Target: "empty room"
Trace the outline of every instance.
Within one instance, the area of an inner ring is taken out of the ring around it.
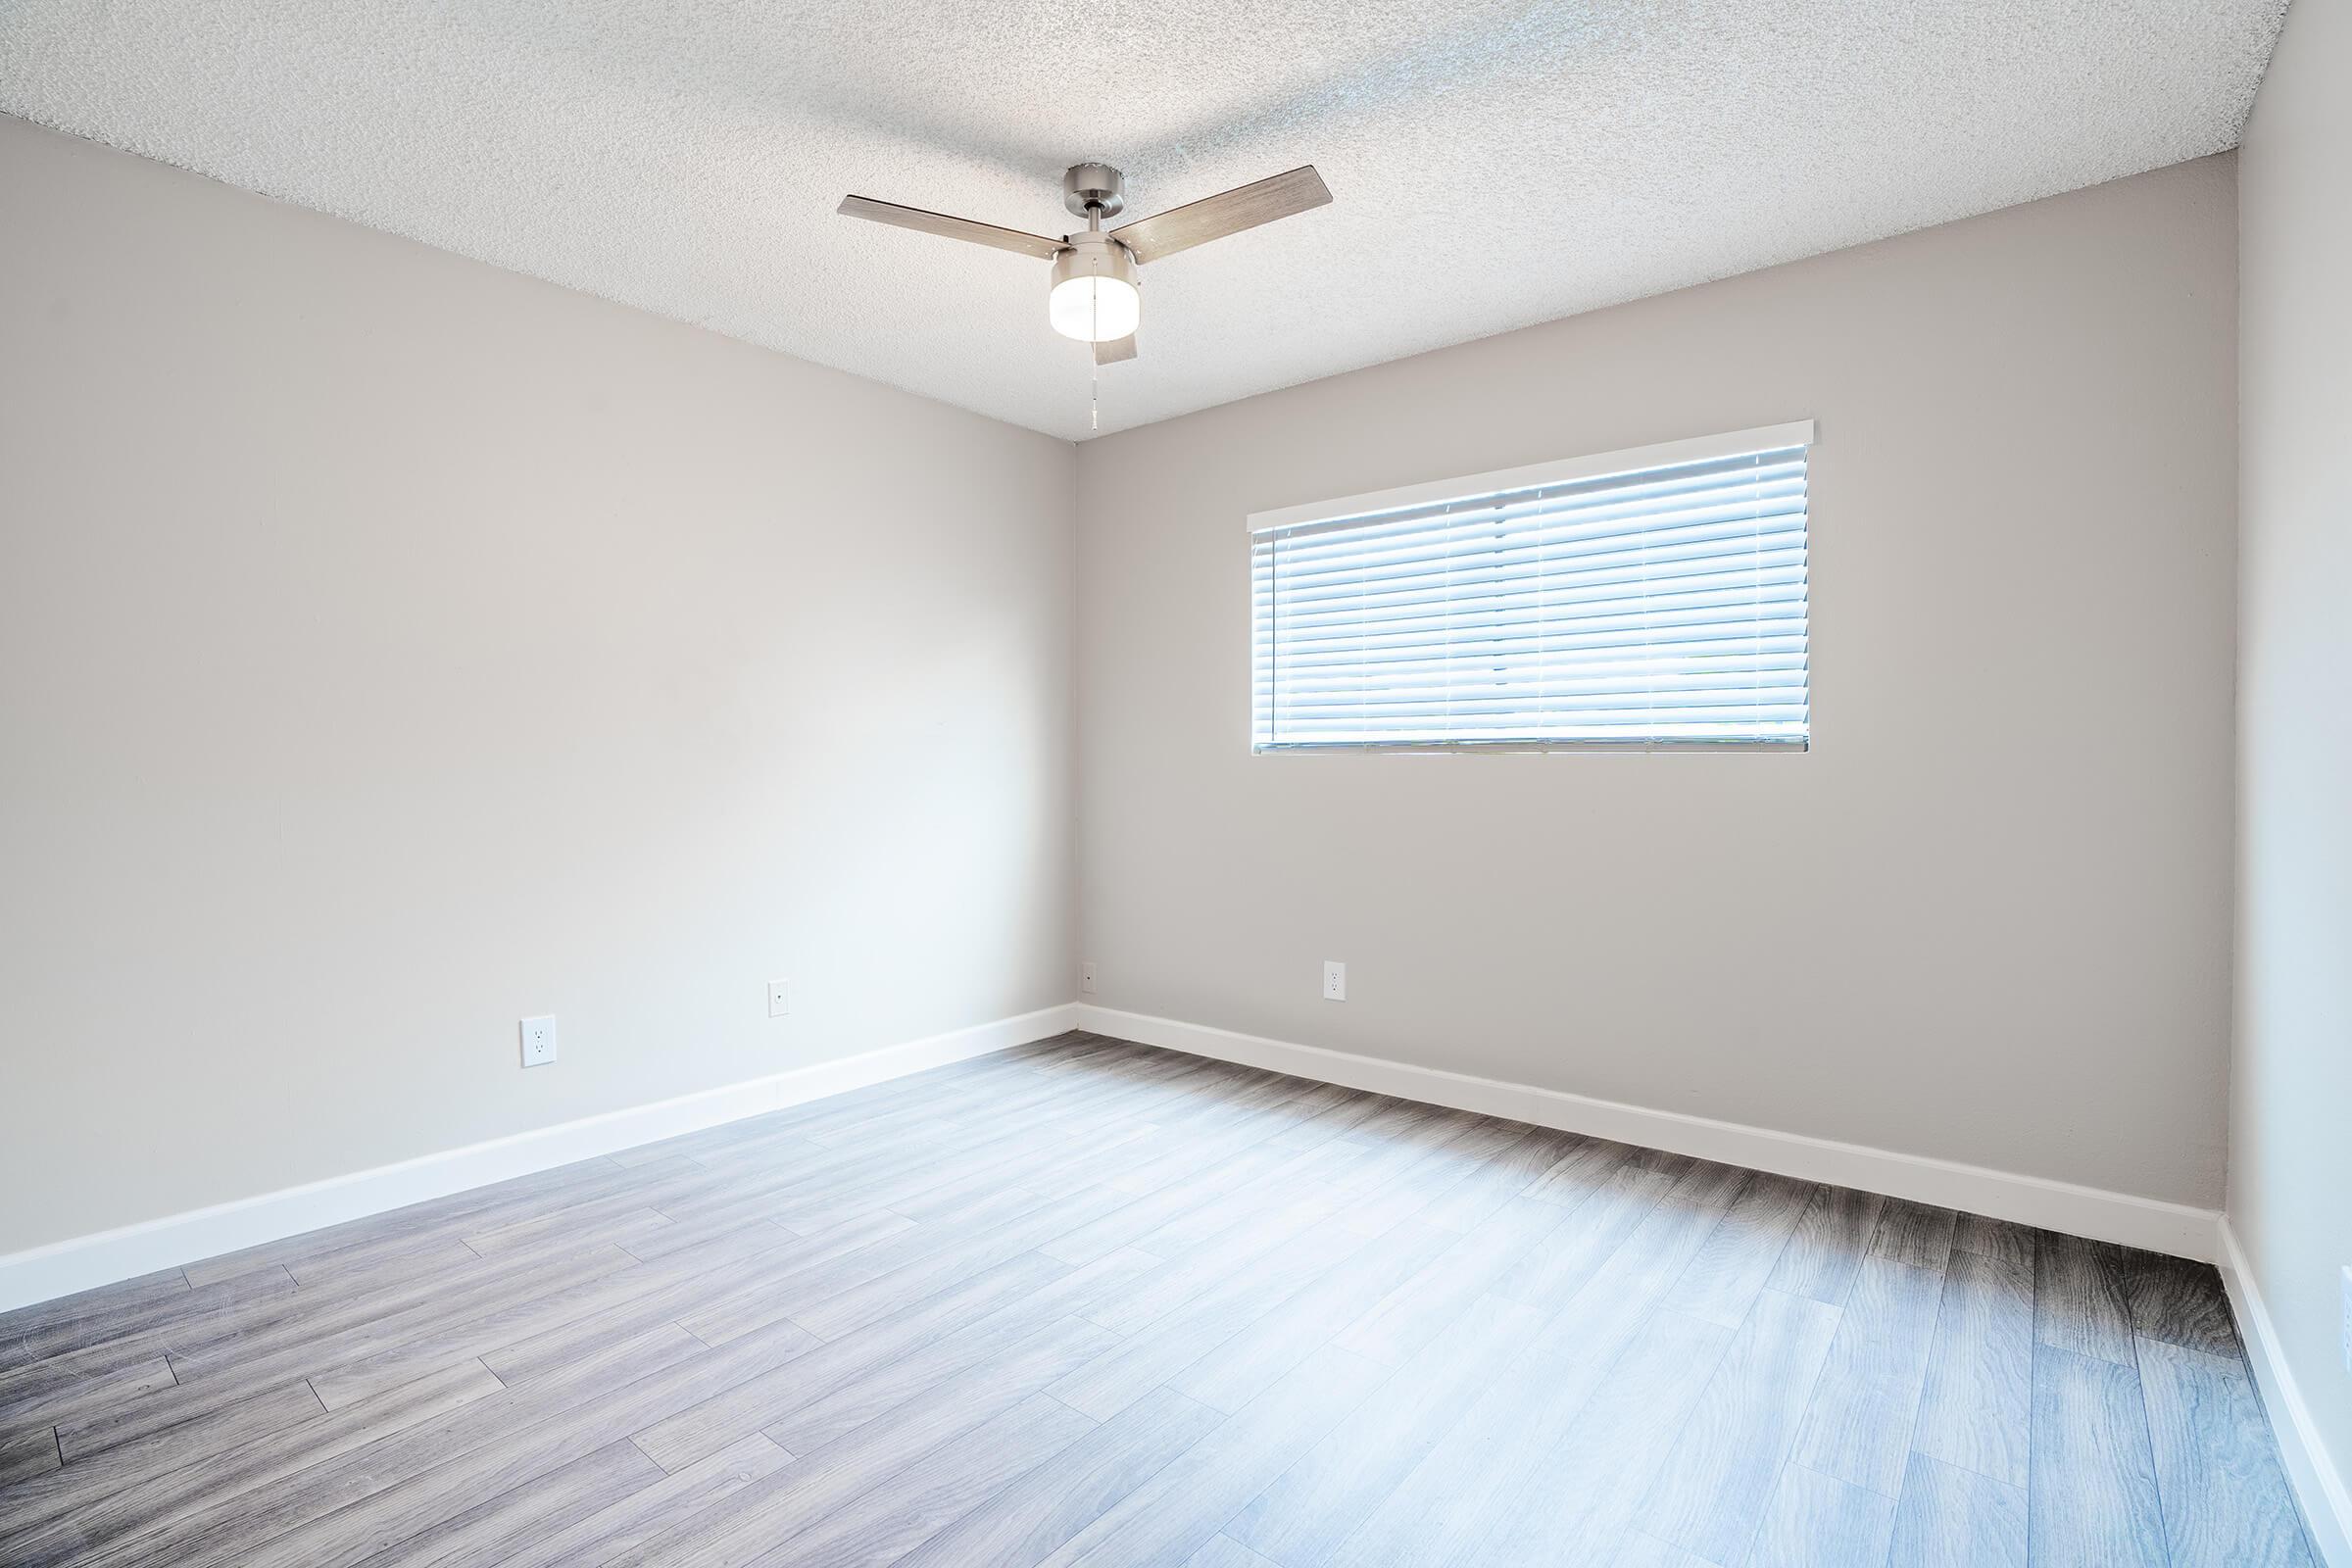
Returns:
[[[0,1568],[2352,1568],[2352,5],[2345,0],[1444,0],[1431,4],[380,0],[0,0]]]

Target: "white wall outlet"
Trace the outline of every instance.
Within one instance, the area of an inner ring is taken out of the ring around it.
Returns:
[[[791,982],[787,979],[774,979],[767,983],[766,993],[768,1017],[788,1016],[791,1011]]]
[[[2347,1264],[2341,1269],[2340,1323],[2340,1348],[2346,1372],[2352,1373],[2352,1264]]]
[[[1347,966],[1343,961],[1325,960],[1323,967],[1322,998],[1329,1001],[1345,1002],[1347,998]]]
[[[524,1018],[519,1021],[521,1065],[525,1068],[555,1063],[558,1054],[557,1021],[552,1014]]]
[[[1079,988],[1082,994],[1094,994],[1097,990],[1097,961],[1089,958],[1082,960]]]

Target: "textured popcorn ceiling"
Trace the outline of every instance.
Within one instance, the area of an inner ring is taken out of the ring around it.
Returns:
[[[1123,428],[1250,394],[2140,172],[2233,146],[2283,11],[2282,0],[1599,0],[1585,4],[1332,0],[985,0],[818,5],[767,0],[11,0],[0,6],[0,109],[234,183],[1067,437],[1088,433],[1089,353],[1046,326],[1047,263],[835,217],[847,191],[1060,234],[1059,172],[1082,159],[1123,168],[1137,216],[1312,161],[1335,192],[1335,205],[1148,268],[1141,359],[1102,371],[1102,429]]]

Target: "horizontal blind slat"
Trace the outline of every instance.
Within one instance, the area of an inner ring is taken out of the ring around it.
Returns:
[[[1772,496],[1744,493],[1687,498],[1677,508],[1661,511],[1622,510],[1603,514],[1539,514],[1520,518],[1452,517],[1359,540],[1330,535],[1309,543],[1276,541],[1259,546],[1260,559],[1270,560],[1278,547],[1286,563],[1308,572],[1337,562],[1404,560],[1499,538],[1541,543],[1570,555],[1608,547],[1642,535],[1721,529],[1729,525],[1802,516],[1808,501],[1802,489]]]
[[[1505,515],[1528,510],[1570,510],[1612,507],[1667,507],[1679,496],[1735,485],[1769,485],[1803,481],[1806,448],[1789,448],[1768,453],[1544,486],[1535,486],[1431,504],[1274,528],[1254,537],[1265,540],[1302,541],[1333,533],[1363,537],[1443,519],[1474,515]]]

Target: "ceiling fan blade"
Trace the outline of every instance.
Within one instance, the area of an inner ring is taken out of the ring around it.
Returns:
[[[946,237],[986,245],[1050,260],[1065,248],[1062,240],[856,195],[846,196],[836,211],[846,215]]]
[[[1332,195],[1311,164],[1138,220],[1111,231],[1113,237],[1128,247],[1140,262],[1148,263],[1206,242],[1329,203]]]
[[[1136,335],[1132,333],[1124,337],[1114,340],[1098,342],[1093,345],[1096,365],[1106,365],[1135,359],[1137,355],[1137,344]]]

